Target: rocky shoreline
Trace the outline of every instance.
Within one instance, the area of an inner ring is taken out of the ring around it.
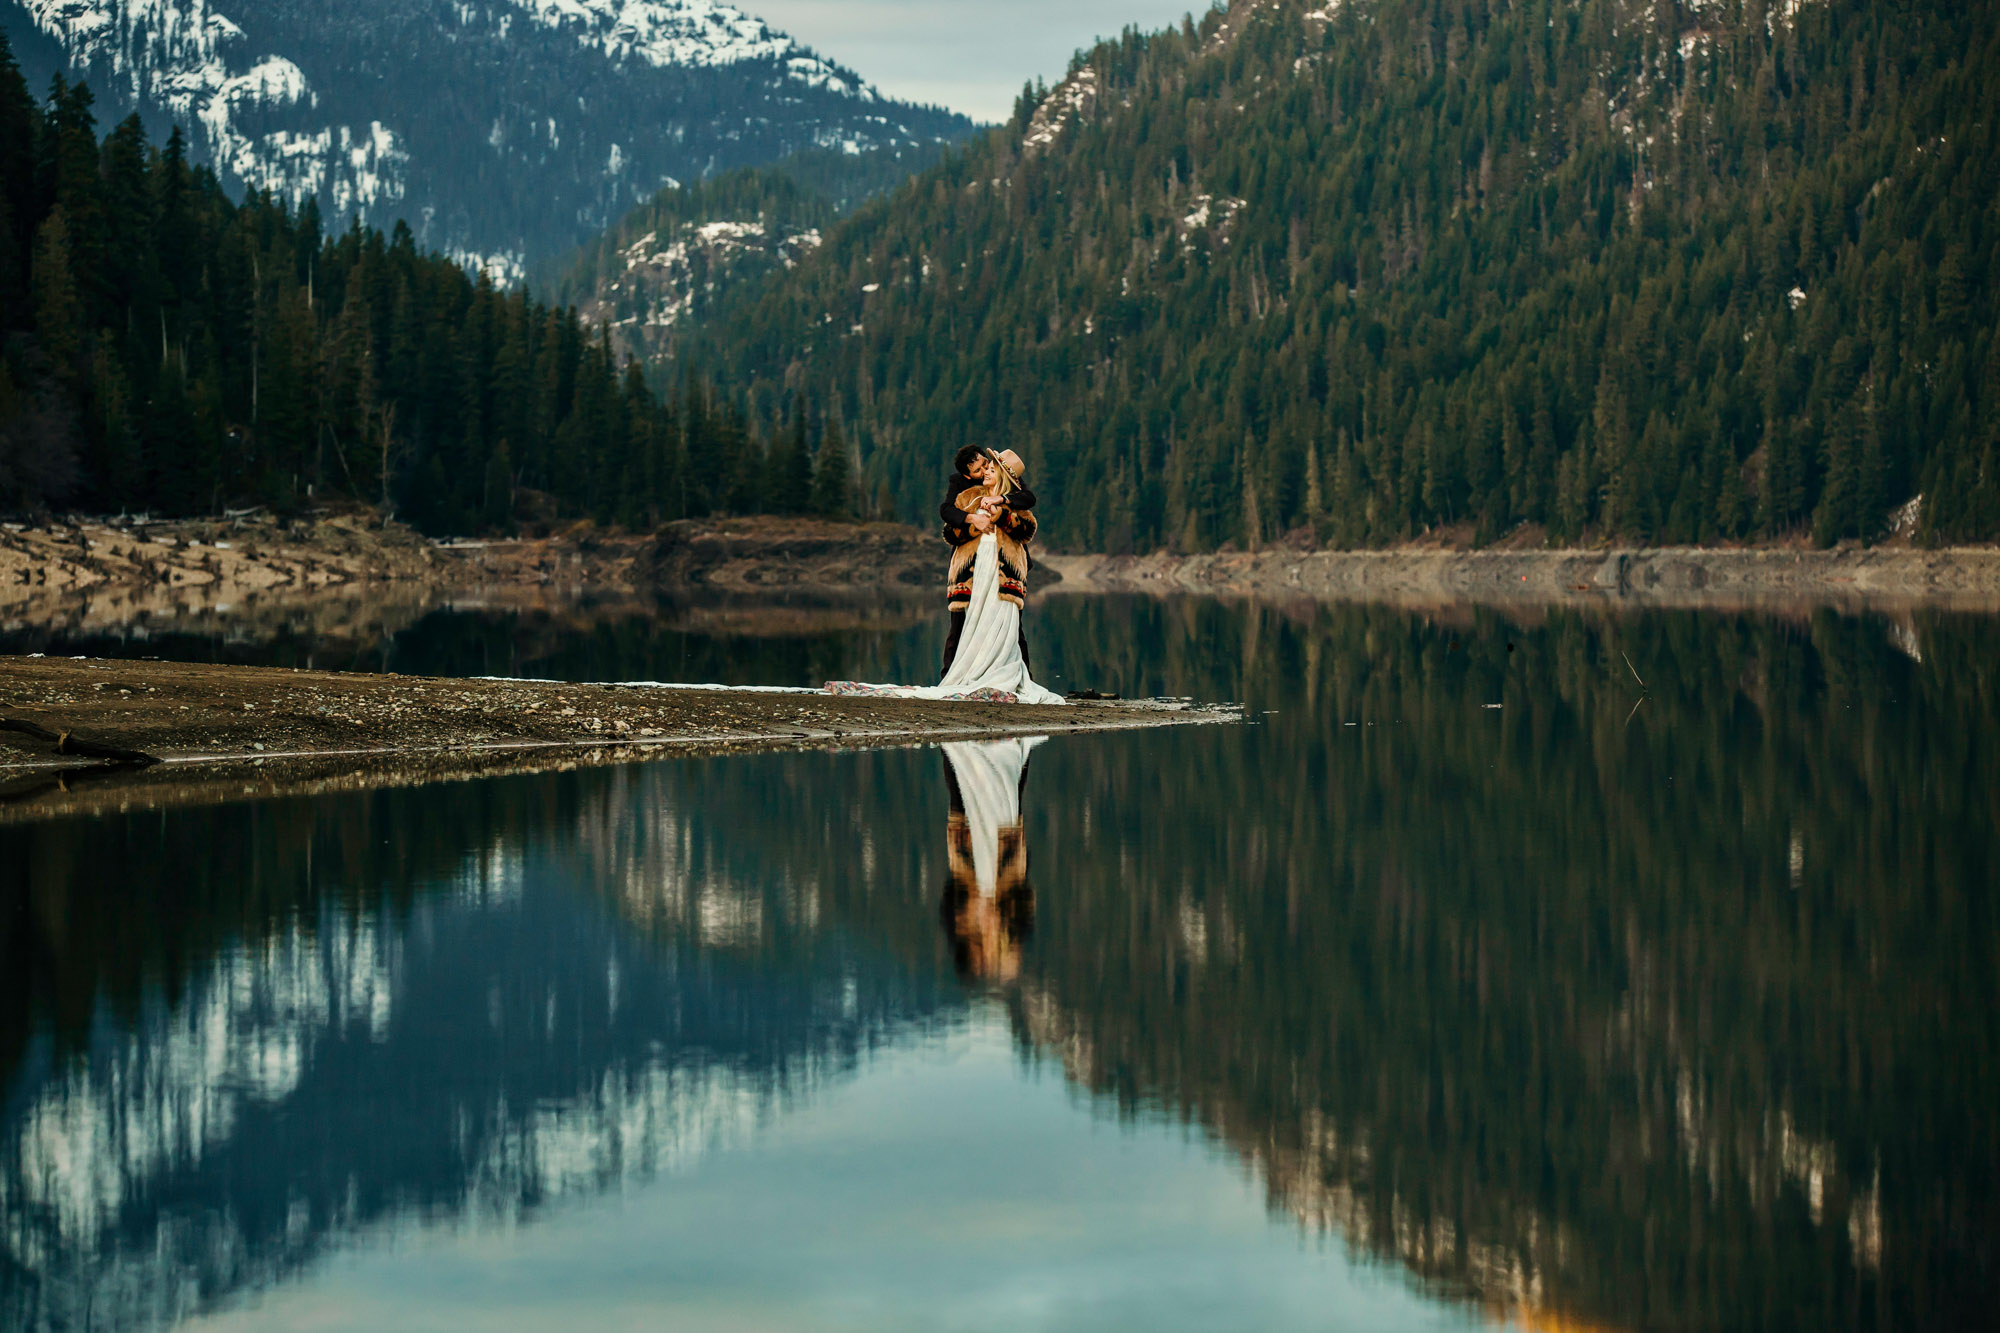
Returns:
[[[453,597],[480,595],[526,604],[566,602],[582,591],[606,596],[636,591],[631,569],[651,538],[576,536],[493,542],[433,542],[405,527],[354,514],[292,521],[252,516],[158,522],[125,519],[0,525],[0,627],[61,626],[80,633],[143,624],[170,626],[189,618],[223,614],[252,622],[301,615],[313,620],[372,619],[387,605],[406,616]]]
[[[396,604],[406,615],[454,601],[557,606],[584,595],[732,609],[760,606],[855,608],[932,603],[939,593],[945,551],[934,534],[907,525],[770,517],[683,520],[646,534],[607,534],[579,528],[543,537],[435,542],[403,527],[352,514],[290,521],[255,515],[161,523],[97,520],[0,527],[0,626],[55,625],[86,629],[214,614],[339,616],[342,606]],[[1302,550],[1287,546],[1199,555],[1042,553],[1033,580],[1038,592],[1152,592],[1409,603],[1604,601],[1726,608],[1801,601],[2000,609],[2000,546],[1926,550],[1894,543],[1872,548],[1715,548]]]

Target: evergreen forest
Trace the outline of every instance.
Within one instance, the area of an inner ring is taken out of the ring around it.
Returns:
[[[752,220],[779,231],[820,230],[944,158],[949,148],[943,143],[886,147],[852,154],[833,149],[811,148],[764,166],[739,168],[696,181],[664,187],[579,249],[530,271],[531,282],[551,289],[556,300],[582,305],[622,275],[623,265],[615,257],[641,234],[669,235],[693,223]]]
[[[327,229],[311,199],[295,211],[263,192],[233,202],[209,167],[191,163],[178,129],[157,147],[134,115],[99,137],[90,88],[57,79],[38,103],[0,43],[0,509],[32,514],[63,507],[106,513],[188,514],[259,505],[287,514],[329,503],[367,503],[440,535],[584,518],[634,528],[717,510],[846,513],[853,508],[851,452],[838,429],[807,420],[801,403],[763,439],[739,406],[689,377],[659,394],[573,311],[472,278],[459,263],[419,250],[408,227]]]
[[[964,442],[1017,447],[1028,459],[1048,535],[1070,549],[1199,551],[1285,540],[1357,547],[1407,541],[1873,541],[1900,529],[1929,544],[2000,536],[2000,152],[2000,9],[1944,3],[1569,0],[1238,0],[1175,29],[1100,43],[1054,88],[1025,88],[1013,119],[884,192],[911,159],[845,164],[823,155],[664,192],[540,284],[556,301],[482,284],[396,228],[334,227],[263,194],[232,200],[175,134],[157,148],[134,119],[99,137],[88,89],[58,81],[39,102],[0,53],[0,508],[176,513],[347,500],[379,505],[436,535],[583,519],[631,527],[725,511],[925,516],[943,460]],[[730,217],[762,226],[763,246],[689,248],[673,265],[631,268],[636,240]],[[671,338],[621,332],[665,304]]]
[[[868,199],[881,194],[945,156],[944,144],[882,148],[855,153],[816,147],[765,166],[738,168],[697,181],[667,186],[586,245],[532,275],[559,303],[574,305],[586,323],[607,328],[618,355],[670,362],[685,330],[731,299],[736,289],[783,270],[820,243],[822,232]]]
[[[1290,538],[1363,546],[1455,532],[1464,540],[1874,540],[1902,522],[1922,541],[1988,539],[2000,532],[2000,347],[1994,276],[2000,228],[2000,8],[1932,0],[1354,0],[1238,0],[1174,31],[1125,35],[1085,53],[1055,89],[1026,88],[1013,121],[835,227],[807,262],[722,302],[680,354],[751,395],[752,417],[774,416],[802,387],[864,442],[865,466],[905,514],[921,513],[940,459],[964,442],[1016,446],[1029,458],[1049,533],[1073,548],[1203,550]]]

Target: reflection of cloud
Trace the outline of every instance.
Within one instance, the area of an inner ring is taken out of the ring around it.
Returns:
[[[465,1210],[477,1216],[518,1215],[526,1199],[544,1203],[566,1196],[599,1192],[677,1169],[741,1139],[769,1111],[773,1098],[770,1080],[724,1066],[653,1066],[607,1069],[597,1087],[569,1102],[540,1105],[487,1143],[468,1184]],[[818,1076],[809,1069],[797,1071],[807,1084]]]

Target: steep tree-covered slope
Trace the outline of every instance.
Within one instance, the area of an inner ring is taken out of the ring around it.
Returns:
[[[212,164],[227,185],[269,190],[295,205],[312,196],[327,216],[344,220],[352,210],[380,228],[407,219],[419,244],[517,276],[523,264],[565,253],[671,179],[689,180],[819,146],[849,153],[958,138],[972,126],[954,113],[887,100],[857,75],[719,0],[2,0],[0,18],[38,93],[54,73],[89,82],[117,114],[138,110],[157,138],[174,122],[188,129],[191,159]]]
[[[578,307],[587,324],[606,329],[620,354],[659,359],[671,356],[677,333],[727,296],[732,288],[792,265],[821,242],[823,228],[942,157],[947,148],[942,143],[908,147],[887,147],[855,154],[825,149],[806,150],[766,167],[745,167],[701,181],[667,186],[576,252],[530,276],[559,303]]]
[[[1455,523],[1484,541],[1536,524],[1556,539],[1874,538],[1913,497],[1920,535],[1951,540],[2000,534],[2000,315],[1994,285],[2000,229],[2000,8],[1920,0],[1237,0],[1180,30],[1100,44],[1054,90],[1026,92],[1013,122],[830,231],[814,254],[709,316],[684,353],[749,391],[766,415],[805,385],[861,435],[869,474],[916,514],[948,449],[968,441],[1013,445],[1029,456],[1052,532],[1075,546],[1201,549],[1307,531],[1339,543],[1389,542]]]

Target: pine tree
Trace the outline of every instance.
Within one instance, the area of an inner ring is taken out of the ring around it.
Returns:
[[[837,418],[829,417],[825,423],[813,469],[811,487],[811,508],[813,513],[826,518],[847,518],[853,514],[853,471],[848,449]]]
[[[80,373],[85,336],[83,310],[73,273],[69,229],[65,212],[59,204],[51,210],[36,236],[32,279],[34,320],[38,338],[54,363],[57,375],[72,379]]]
[[[0,331],[21,326],[27,315],[28,272],[38,191],[35,166],[35,146],[40,134],[38,111],[19,70],[4,32],[0,32]]]
[[[816,507],[814,488],[816,473],[814,458],[808,439],[807,407],[803,394],[793,398],[789,419],[770,451],[770,466],[765,485],[765,501],[772,512],[783,514],[799,514]]]

